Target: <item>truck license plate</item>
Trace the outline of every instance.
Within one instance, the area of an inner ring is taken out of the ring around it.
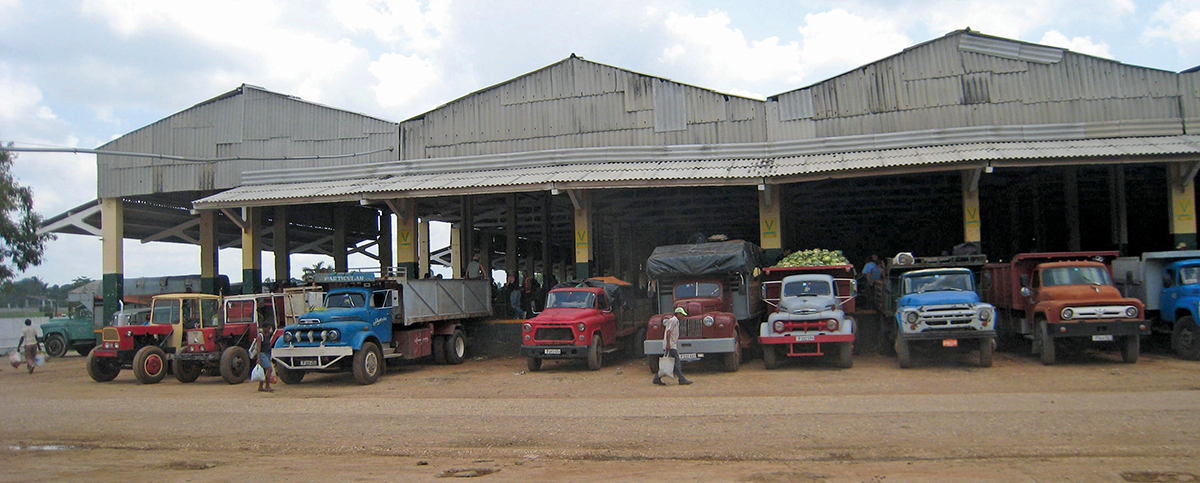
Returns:
[[[1092,338],[1093,341],[1098,341],[1096,342],[1105,341],[1113,341],[1114,339],[1113,335],[1094,335]]]
[[[553,348],[554,349],[549,348],[548,349],[544,349],[544,354],[547,355],[561,355],[561,349]]]
[[[799,335],[797,336],[796,337],[796,341],[799,342],[806,342],[815,341],[815,335]]]
[[[314,366],[318,365],[318,361],[314,359],[303,359],[299,361],[301,367],[302,366]]]
[[[944,339],[942,342],[943,347],[957,347],[958,343],[957,339]]]
[[[703,354],[696,354],[680,354],[679,359],[681,361],[695,361],[700,360],[703,356]]]

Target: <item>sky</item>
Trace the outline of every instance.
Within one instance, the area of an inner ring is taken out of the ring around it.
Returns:
[[[761,98],[801,88],[962,28],[1002,37],[1057,46],[1134,65],[1177,72],[1200,65],[1200,0],[1137,1],[1125,0],[1009,1],[935,0],[717,2],[677,0],[468,1],[452,0],[216,0],[194,1],[136,0],[0,0],[0,142],[26,147],[70,147],[93,148],[246,83],[323,104],[399,122],[475,91],[521,76],[575,54],[589,60],[726,93]],[[92,155],[20,153],[12,169],[19,183],[34,190],[35,210],[47,218],[96,198],[96,163]],[[50,285],[65,284],[81,276],[102,277],[101,243],[98,237],[61,235],[46,247],[44,263],[16,277],[37,277]],[[125,241],[124,273],[127,278],[199,273],[199,249],[193,245]],[[240,281],[240,250],[227,248],[220,253],[220,272]],[[292,256],[293,273],[320,261],[331,262],[326,256]],[[264,276],[273,275],[273,255],[263,253]],[[437,227],[434,245],[447,239],[445,227]],[[366,258],[351,261],[351,266],[367,266]]]

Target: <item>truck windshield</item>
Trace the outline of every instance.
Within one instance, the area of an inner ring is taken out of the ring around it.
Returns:
[[[1107,270],[1101,267],[1082,266],[1084,267],[1058,267],[1046,269],[1042,273],[1042,286],[1079,285],[1111,285],[1111,279]]]
[[[674,296],[676,300],[680,299],[701,297],[712,298],[720,297],[721,293],[721,288],[720,284],[709,282],[700,282],[696,283],[686,283],[680,284],[675,287]]]
[[[973,278],[971,274],[967,273],[937,273],[939,274],[918,275],[905,278],[904,285],[904,294],[938,291],[973,291]]]
[[[821,281],[800,281],[786,284],[784,288],[784,297],[803,296],[826,296],[831,294],[831,287],[827,282]]]
[[[1200,266],[1196,267],[1185,267],[1180,269],[1180,282],[1184,285],[1191,285],[1200,284]]]
[[[575,291],[567,291],[565,292],[551,292],[548,297],[546,308],[590,308],[594,307],[595,294],[589,292]]]
[[[334,294],[327,297],[326,304],[326,308],[345,308],[364,307],[366,299],[364,295],[359,293],[342,293],[338,294]]]
[[[171,325],[180,323],[180,306],[178,300],[155,300],[153,304],[151,322],[155,324]]]

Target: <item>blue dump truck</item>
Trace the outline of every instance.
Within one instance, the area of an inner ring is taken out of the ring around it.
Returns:
[[[381,277],[369,272],[317,273],[313,281],[326,291],[322,306],[299,316],[298,323],[287,325],[273,347],[272,356],[279,378],[287,384],[298,384],[308,372],[339,372],[352,371],[357,382],[365,385],[374,383],[386,371],[386,361],[393,359],[414,359],[430,356],[439,364],[458,364],[464,361],[467,339],[467,321],[491,316],[491,284],[488,280],[436,279],[410,280],[402,275]]]
[[[978,350],[980,367],[992,366],[995,345],[995,308],[981,301],[977,288],[977,273],[986,263],[986,256],[980,255],[933,257],[914,257],[906,253],[895,256],[887,268],[889,281],[887,302],[892,316],[892,324],[885,324],[886,335],[893,340],[899,366],[904,369],[912,366],[912,345],[922,345],[960,351]]]
[[[1172,349],[1178,357],[1187,360],[1200,360],[1200,329],[1197,325],[1200,315],[1200,250],[1175,251],[1143,253],[1141,257],[1120,257],[1113,261],[1113,283],[1124,296],[1138,299],[1145,305],[1146,319],[1150,324],[1152,336],[1169,337]]]

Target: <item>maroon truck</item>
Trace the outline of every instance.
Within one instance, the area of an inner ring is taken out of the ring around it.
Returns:
[[[625,349],[637,357],[641,357],[642,342],[645,338],[645,327],[640,326],[631,284],[607,277],[562,284],[552,289],[548,294],[544,310],[523,324],[521,353],[527,360],[527,367],[530,372],[540,370],[544,359],[586,359],[589,370],[600,370],[606,354]]]
[[[1010,342],[1022,338],[1031,339],[1033,353],[1039,355],[1042,364],[1055,365],[1059,344],[1072,342],[1078,345],[1117,345],[1125,363],[1136,363],[1140,350],[1140,336],[1150,334],[1143,303],[1136,299],[1123,297],[1113,285],[1111,274],[1111,263],[1119,254],[1114,251],[1093,252],[1031,253],[1015,255],[1010,263],[987,264],[984,268],[983,290],[987,301],[997,308],[997,329],[1000,340]]]

